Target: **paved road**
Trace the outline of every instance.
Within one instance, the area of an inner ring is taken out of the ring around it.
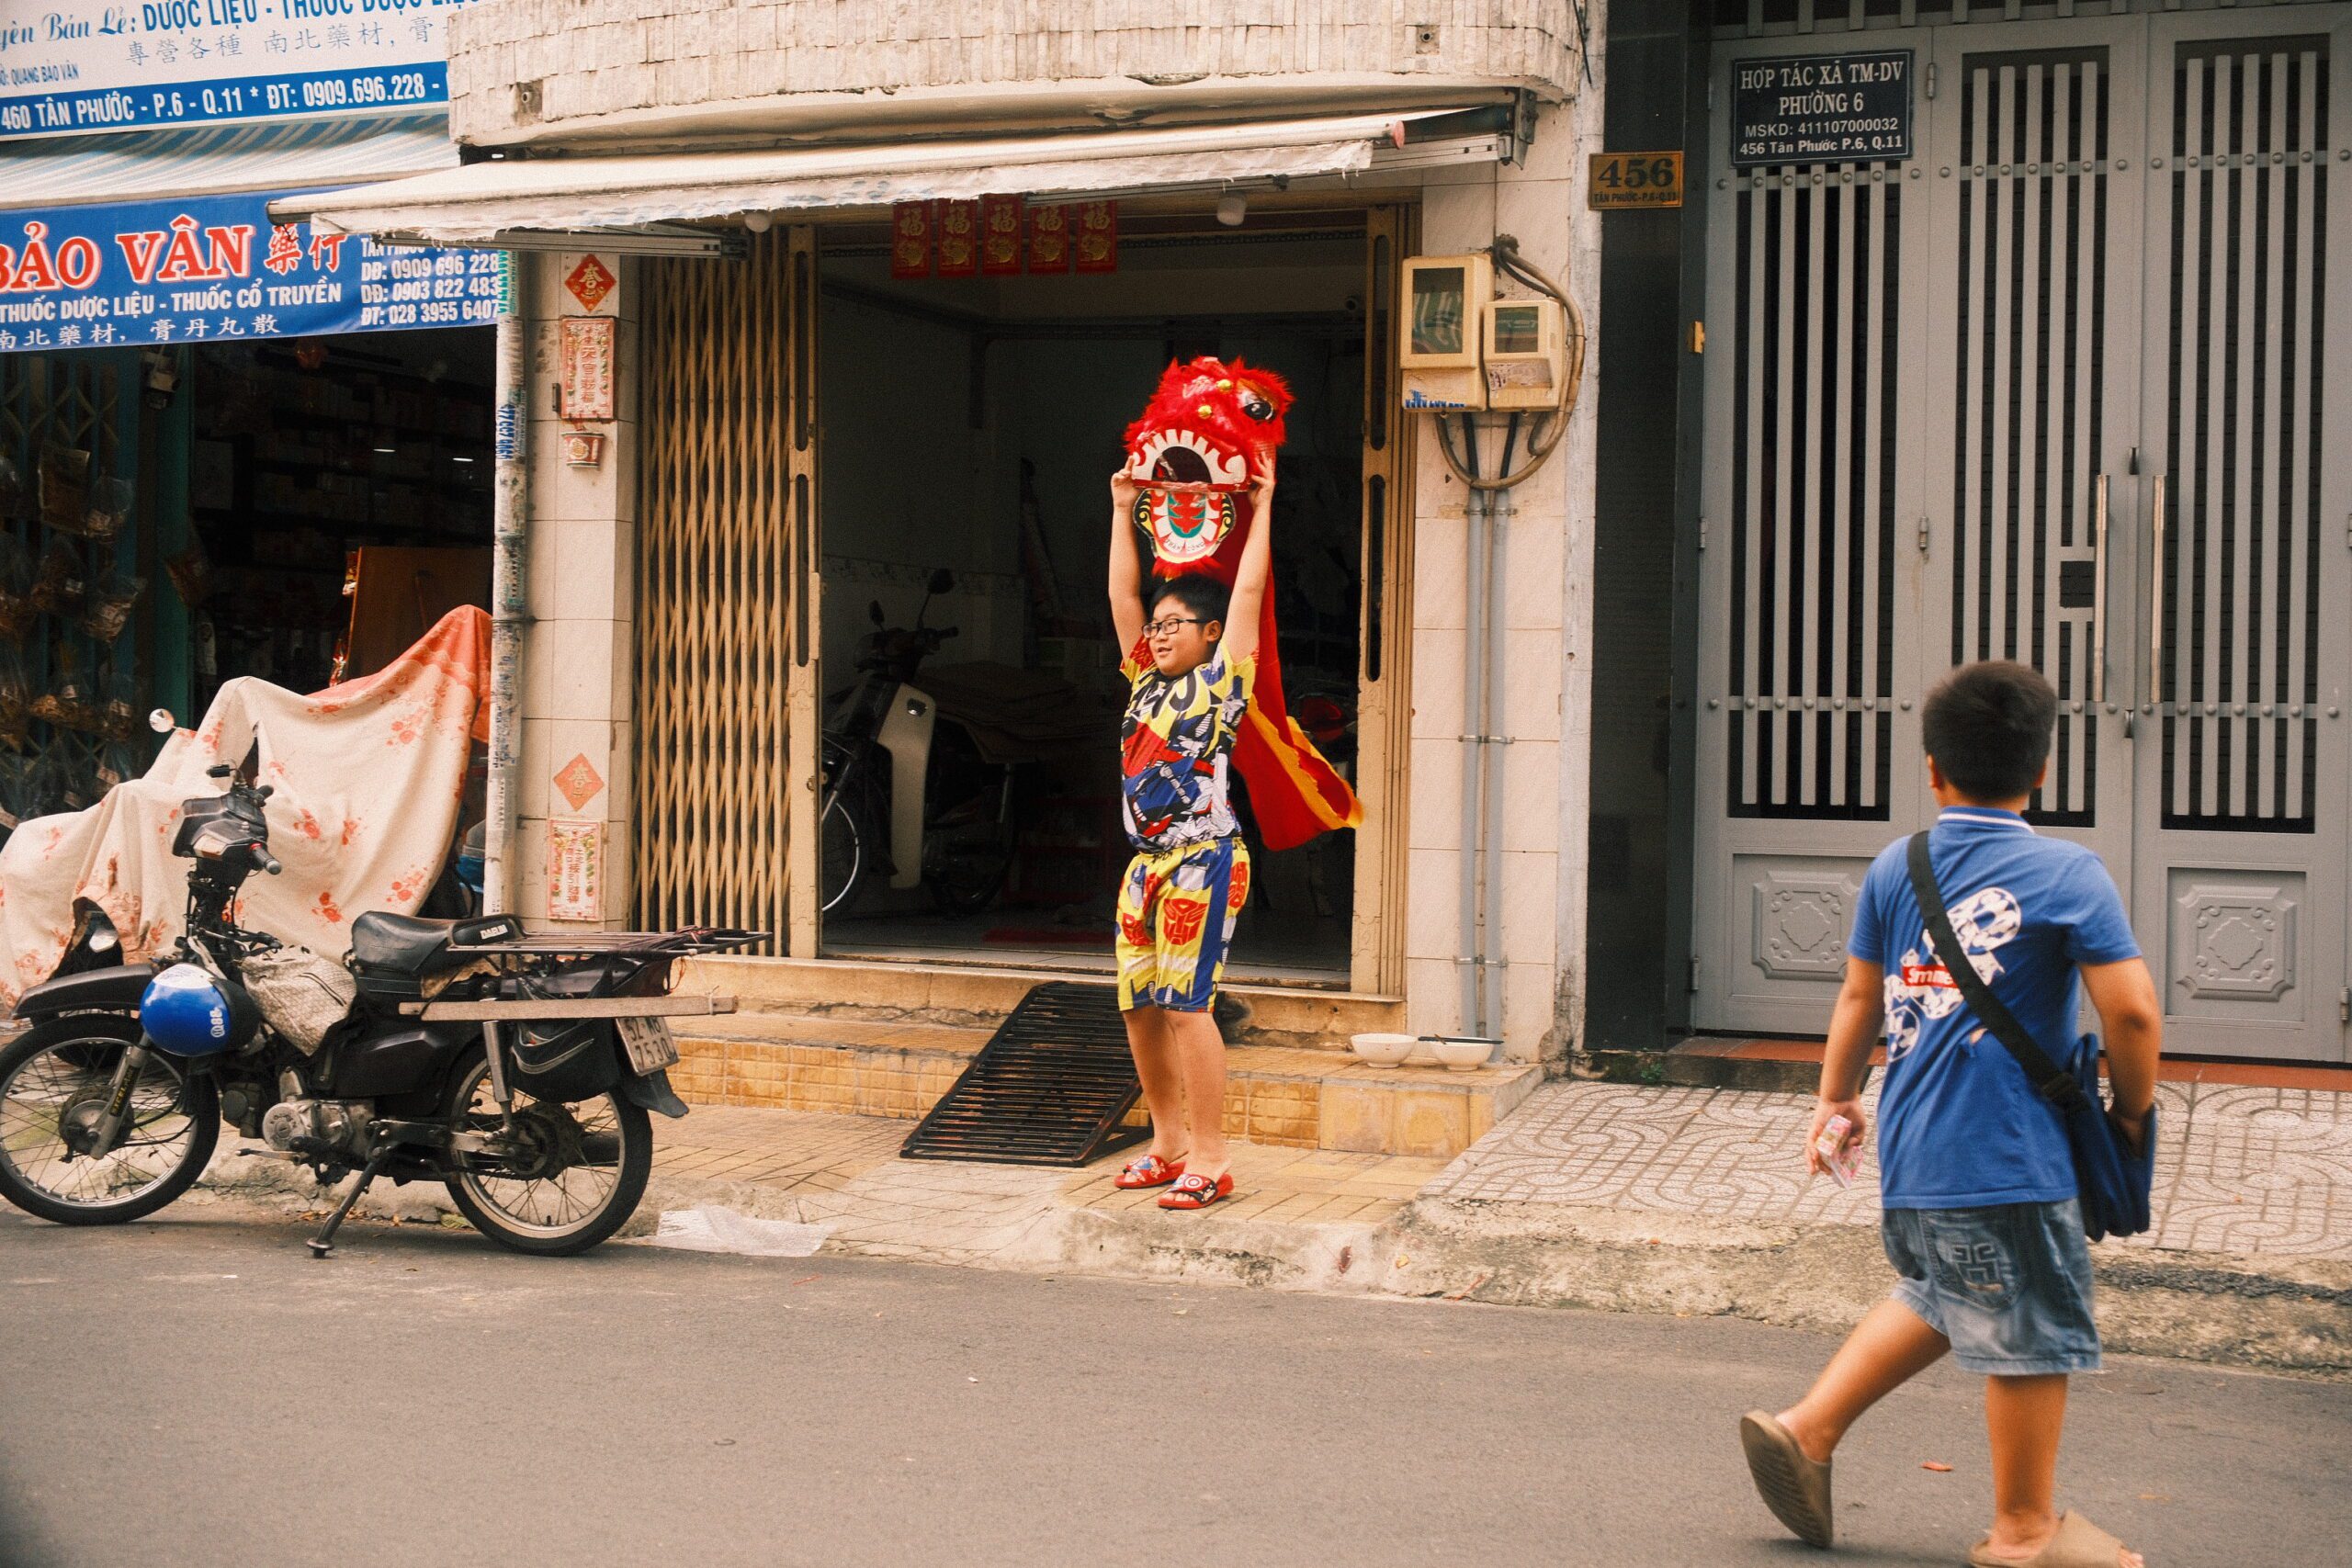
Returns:
[[[1818,1337],[1744,1324],[1057,1280],[841,1258],[757,1260],[618,1247],[561,1263],[510,1258],[467,1233],[355,1226],[337,1259],[310,1261],[294,1224],[187,1206],[156,1222],[113,1232],[66,1232],[0,1213],[0,1561],[12,1568],[589,1564],[1136,1564],[1789,1565],[1826,1561],[1782,1538],[1751,1496],[1733,1441],[1736,1415],[1796,1389],[1827,1348]],[[2066,1495],[2169,1567],[2346,1562],[2352,1502],[2340,1480],[2352,1427],[2352,1389],[2137,1361],[2084,1385],[2063,1472]],[[1840,1465],[1845,1563],[1956,1564],[1983,1513],[1985,1457],[1972,1379],[1935,1374],[1871,1419]]]

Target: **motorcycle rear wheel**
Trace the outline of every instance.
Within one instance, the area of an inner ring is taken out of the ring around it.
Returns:
[[[206,1169],[220,1128],[217,1087],[208,1075],[192,1072],[183,1060],[153,1051],[132,1089],[131,1123],[117,1148],[96,1157],[73,1153],[65,1129],[68,1115],[106,1094],[125,1050],[142,1037],[137,1020],[116,1013],[80,1013],[41,1021],[0,1053],[0,1195],[26,1213],[65,1225],[123,1224],[155,1213],[183,1194]]]
[[[517,1122],[576,1153],[613,1157],[564,1159],[551,1177],[515,1177],[469,1168],[468,1155],[451,1155],[454,1170],[444,1180],[457,1208],[478,1231],[511,1250],[537,1256],[567,1256],[584,1251],[607,1239],[631,1217],[643,1195],[651,1165],[653,1138],[649,1113],[616,1090],[573,1104],[540,1101],[517,1088],[513,1098]],[[501,1124],[484,1055],[478,1048],[460,1063],[453,1079],[446,1113],[454,1131],[494,1132]],[[609,1173],[576,1181],[582,1172]]]

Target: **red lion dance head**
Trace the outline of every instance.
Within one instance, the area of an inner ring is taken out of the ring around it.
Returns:
[[[1148,405],[1126,433],[1129,474],[1141,488],[1136,520],[1151,536],[1157,561],[1165,576],[1193,569],[1231,537],[1250,503],[1249,491],[1286,437],[1284,418],[1294,398],[1281,378],[1237,361],[1232,366],[1203,357],[1187,366],[1170,363]]]
[[[1127,474],[1139,485],[1134,521],[1151,536],[1156,566],[1162,578],[1202,572],[1230,584],[1253,519],[1251,486],[1271,466],[1286,435],[1285,416],[1294,400],[1283,378],[1244,364],[1203,357],[1168,367],[1150,401],[1126,432]],[[1235,761],[1246,782],[1261,839],[1268,849],[1289,849],[1328,829],[1358,825],[1363,811],[1351,791],[1286,711],[1281,678],[1272,584],[1264,599],[1253,699],[1236,744]]]

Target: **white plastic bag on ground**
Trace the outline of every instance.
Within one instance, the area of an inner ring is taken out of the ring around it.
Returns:
[[[815,1254],[834,1228],[829,1225],[753,1218],[722,1207],[707,1205],[693,1209],[664,1212],[650,1245],[685,1250],[779,1258],[800,1258]]]

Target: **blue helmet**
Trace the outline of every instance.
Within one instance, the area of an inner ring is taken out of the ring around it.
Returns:
[[[147,1037],[165,1051],[183,1056],[198,1056],[237,1049],[250,1039],[258,1024],[257,1009],[242,987],[224,983],[193,964],[178,964],[159,973],[151,982],[141,998],[139,1020]]]

